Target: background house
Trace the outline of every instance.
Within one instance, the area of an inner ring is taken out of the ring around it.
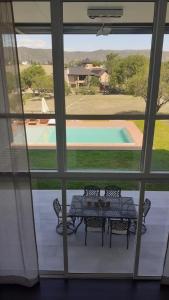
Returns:
[[[79,66],[74,66],[76,67],[65,68],[65,80],[70,87],[74,88],[74,87],[76,88],[80,86],[87,86],[89,82],[89,78],[91,74],[90,70],[83,68],[85,67]]]
[[[76,66],[65,68],[65,80],[69,86],[73,88],[74,87],[84,86],[88,86],[90,81],[91,76],[93,76],[98,77],[100,82],[101,86],[102,87],[106,85],[107,86],[109,82],[109,76],[105,68],[98,66],[93,65],[93,63],[88,59],[82,61],[80,66]]]

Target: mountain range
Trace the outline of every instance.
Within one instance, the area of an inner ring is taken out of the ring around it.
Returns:
[[[85,59],[102,61],[106,60],[106,56],[111,53],[116,53],[120,56],[125,57],[129,55],[133,55],[137,54],[142,55],[149,57],[150,53],[150,51],[145,49],[146,50],[107,50],[85,51],[65,51],[64,54],[64,62],[67,63],[74,61],[84,60]],[[18,49],[19,63],[23,63],[25,61],[31,63],[35,62],[41,64],[51,64],[52,62],[52,50],[50,49],[38,49],[23,47],[18,47]],[[163,61],[168,61],[169,59],[169,51],[163,51]]]

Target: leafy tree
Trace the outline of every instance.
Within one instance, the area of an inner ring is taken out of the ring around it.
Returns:
[[[53,79],[51,75],[36,75],[33,80],[32,87],[33,90],[37,90],[36,89],[40,91],[41,92],[52,92],[53,90]]]
[[[24,90],[27,88],[26,83],[25,85],[25,81],[22,76],[20,76],[21,84],[21,89]]]
[[[143,69],[129,80],[128,85],[128,92],[133,95],[138,97],[142,97],[145,101],[146,103],[147,99],[147,95],[148,77],[148,64],[147,67]],[[162,106],[169,102],[169,62],[163,62],[161,68],[161,72],[159,90],[157,101],[156,111],[158,112]]]
[[[130,55],[128,56],[123,58],[118,56],[117,54],[112,53],[107,56],[107,60],[106,65],[110,78],[109,82],[111,86],[115,89],[119,89],[124,92],[125,91],[126,93],[126,88],[128,80],[143,69],[147,62],[147,58],[145,56],[141,55]]]
[[[130,94],[137,97],[142,97],[146,102],[147,100],[147,92],[148,78],[148,74],[147,70],[142,70],[142,71],[136,74],[132,77],[129,80],[127,84],[127,88],[128,94]]]
[[[100,86],[100,82],[98,77],[95,76],[91,76],[89,84],[90,87],[99,87]]]
[[[91,62],[95,68],[96,67],[98,66],[98,67],[103,65],[103,61],[98,60],[95,60],[91,61]]]
[[[128,56],[122,60],[121,64],[122,64],[121,68],[123,72],[122,72],[124,77],[124,81],[126,81],[133,76],[142,70],[147,63],[147,58],[145,56],[141,55],[130,55]]]
[[[41,65],[34,64],[32,65],[26,69],[21,72],[21,83],[25,83],[23,84],[27,87],[30,87],[31,88],[37,76],[43,76],[45,75],[45,71]]]
[[[107,70],[109,74],[111,74],[113,70],[113,66],[115,63],[117,58],[119,58],[118,54],[111,53],[106,56],[106,60],[105,65]]]

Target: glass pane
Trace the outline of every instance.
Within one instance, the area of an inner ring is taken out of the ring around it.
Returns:
[[[169,49],[169,34],[165,34],[164,36],[163,47],[162,60],[160,76],[160,81],[159,92],[157,102],[157,106],[156,110],[157,114],[168,114],[169,112],[169,92],[168,88],[169,76],[169,57],[168,53]]]
[[[141,248],[140,255],[139,268],[138,275],[143,276],[162,276],[163,265],[166,247],[168,235],[169,227],[169,200],[168,202],[169,194],[169,184],[160,183],[158,184],[146,184],[145,200],[147,197],[150,201],[145,205],[144,214],[145,218],[143,217],[142,225]],[[151,208],[148,210],[149,206]]]
[[[44,35],[40,34],[36,34],[32,35],[28,34],[18,34],[17,37],[17,44],[18,50],[19,66],[21,81],[22,95],[24,110],[25,113],[54,113],[54,103],[53,80],[53,75],[52,48],[51,35],[49,34]]]
[[[157,120],[155,124],[155,129],[153,147],[152,156],[152,160],[151,167],[153,171],[169,171],[169,138],[168,134],[169,130],[169,120]]]
[[[27,139],[28,149],[30,164],[31,169],[56,169],[57,167],[57,163],[56,140],[56,131],[55,120],[53,119],[26,119],[25,124],[26,122],[26,133]],[[15,137],[19,142],[20,136],[20,132],[17,130],[15,133]]]
[[[53,206],[54,199],[57,198],[62,208],[62,204],[61,181],[56,180],[44,178],[42,179],[32,180],[33,196],[33,204],[35,224],[36,236],[38,252],[39,266],[40,271],[62,271],[64,267],[63,264],[63,235],[58,233],[58,218]],[[62,213],[60,213],[60,222],[62,218]],[[55,230],[57,225],[57,231]]]
[[[166,33],[164,36],[163,44],[162,61],[161,67],[160,78],[159,92],[157,102],[157,108],[156,110],[157,114],[168,114],[169,112],[169,92],[168,88],[169,76],[169,57],[168,53],[169,49],[169,34]],[[166,22],[166,26],[168,24],[169,20],[169,3],[167,6]],[[167,27],[166,30],[167,32]]]
[[[66,112],[68,114],[120,114],[126,113],[129,114],[144,114],[147,98],[147,91],[150,49],[151,47],[151,34],[122,34],[102,35],[98,36],[93,34],[66,34],[64,36],[64,55],[65,77],[65,90]]]
[[[66,123],[67,151],[67,165],[69,169],[99,169],[106,170],[104,169],[119,170],[140,170],[140,163],[142,147],[142,142],[144,126],[144,121],[140,121],[110,120],[100,121],[68,120]]]
[[[116,181],[109,180],[95,181],[88,180],[84,181],[77,181],[76,180],[67,182],[67,205],[70,205],[69,214],[73,219],[74,221],[75,234],[71,234],[67,237],[68,243],[68,268],[69,272],[82,273],[133,273],[135,250],[135,234],[129,234],[129,244],[127,250],[127,235],[125,229],[127,225],[129,230],[133,219],[137,218],[139,195],[138,185],[136,182]],[[105,191],[105,187],[109,185],[115,185],[121,194],[115,195],[110,195],[106,194],[106,198],[104,197]],[[84,188],[89,185],[94,185],[100,189],[100,196],[98,196],[98,190],[96,190],[95,196],[91,196],[91,191],[84,196]],[[103,226],[103,247],[102,244],[102,231],[97,222],[100,221]],[[112,234],[110,230],[110,221],[112,217]],[[95,216],[94,223],[90,223],[91,217]],[[85,243],[85,233],[87,229],[86,246]],[[124,230],[120,231],[121,225]]]

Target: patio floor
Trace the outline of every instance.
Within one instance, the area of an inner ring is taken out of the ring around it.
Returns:
[[[112,248],[109,249],[108,236],[105,232],[105,241],[103,249],[101,246],[101,237],[99,233],[93,232],[89,233],[86,248],[84,245],[84,225],[79,226],[78,233],[68,236],[68,266],[69,272],[78,273],[131,273],[133,272],[135,249],[135,234],[130,234],[129,250],[126,249],[126,236],[112,236]],[[169,192],[160,192],[146,192],[146,196],[151,200],[152,205],[146,219],[147,232],[142,237],[140,256],[139,275],[143,276],[161,276],[169,227]],[[47,271],[63,271],[63,243],[62,236],[58,235],[55,230],[57,221],[55,213],[53,209],[53,201],[57,196],[61,203],[61,191],[43,190],[33,190],[33,199],[35,222],[39,261],[40,270]],[[123,191],[121,196],[132,196],[136,204],[138,204],[139,193],[136,191]],[[67,195],[67,204],[71,204],[72,195],[84,193],[79,190],[68,190]]]

